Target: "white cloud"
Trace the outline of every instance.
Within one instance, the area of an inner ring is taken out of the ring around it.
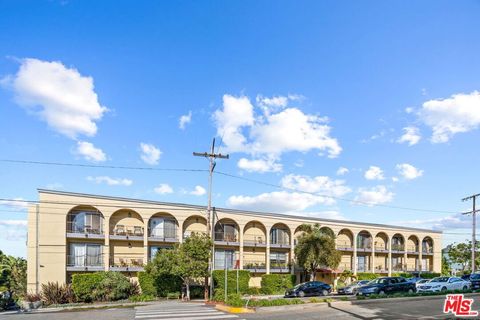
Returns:
[[[342,150],[336,139],[330,136],[331,127],[327,125],[328,118],[305,114],[297,108],[286,108],[276,113],[267,113],[255,116],[254,108],[249,98],[244,96],[236,97],[229,95],[223,95],[223,108],[215,111],[214,118],[217,128],[217,135],[222,136],[228,152],[242,152],[254,155],[265,155],[271,157],[279,158],[282,153],[293,151],[306,152],[317,149],[321,153],[326,153],[332,158],[338,156]]]
[[[401,164],[396,165],[396,168],[401,176],[406,179],[409,180],[415,179],[422,176],[424,171],[417,168],[409,164],[405,163]]]
[[[159,187],[154,188],[154,192],[162,195],[164,194],[168,194],[173,193],[173,190],[168,184],[164,183],[163,183],[158,186]]]
[[[162,153],[159,149],[152,144],[145,143],[141,143],[140,146],[142,152],[141,157],[142,160],[146,163],[151,165],[155,165],[158,164],[160,157]]]
[[[58,182],[53,182],[55,183],[50,183],[45,186],[46,189],[59,190],[64,188],[63,184]]]
[[[358,195],[355,199],[355,201],[362,202],[362,204],[366,204],[370,206],[373,205],[387,203],[393,200],[394,193],[390,192],[385,186],[381,185],[369,189],[363,188],[358,188]]]
[[[291,94],[287,96],[281,96],[281,95],[269,97],[265,97],[261,95],[257,95],[256,100],[257,105],[263,110],[266,115],[284,108],[288,106],[289,102],[300,100],[304,99],[304,97],[300,95]]]
[[[254,196],[245,196],[241,195],[235,196],[230,196],[227,201],[228,205],[235,208],[257,211],[290,212],[293,211],[300,211],[312,206],[319,204],[332,204],[332,199],[313,195],[312,194],[282,191],[276,191],[278,192],[264,193]]]
[[[405,108],[405,112],[408,114],[410,114],[414,112],[414,108],[410,107],[406,107],[408,108]]]
[[[344,180],[333,180],[326,176],[321,176],[311,177],[304,175],[298,175],[290,174],[283,177],[281,181],[282,187],[296,191],[300,191],[313,193],[317,193],[331,196],[340,197],[352,191],[350,188],[346,186]]]
[[[379,167],[375,166],[370,166],[368,170],[366,171],[364,175],[365,179],[370,180],[383,180],[384,178],[383,170]]]
[[[16,211],[24,211],[28,209],[28,202],[27,202],[22,198],[18,197],[11,200],[0,200],[0,206],[4,206]]]
[[[132,185],[133,181],[129,179],[123,178],[113,178],[106,176],[95,176],[97,177],[88,176],[86,179],[93,182],[98,183],[96,184],[106,183],[107,185],[114,186],[118,185],[123,186],[128,186]]]
[[[419,112],[420,119],[428,126],[432,128],[433,133],[431,139],[432,143],[441,143],[448,142],[455,134],[470,131],[478,128],[480,124],[480,92],[474,91],[469,94],[453,94],[450,98],[442,99],[430,100],[423,103],[422,108]]]
[[[415,219],[395,222],[396,225],[403,225],[419,227],[426,228],[431,228],[435,230],[456,229],[471,228],[472,221],[471,216],[459,213],[439,218],[425,219]],[[465,233],[466,236],[471,234]]]
[[[399,180],[399,178],[397,177],[393,177],[391,178],[393,182],[398,182]]]
[[[340,212],[333,210],[326,210],[328,211],[306,212],[305,211],[299,212],[287,212],[286,214],[301,216],[307,217],[318,218],[328,219],[335,220],[347,220]]]
[[[93,136],[97,133],[96,121],[99,121],[108,109],[100,104],[94,86],[92,77],[82,76],[75,68],[68,68],[60,62],[51,62],[28,58],[21,60],[19,71],[15,74],[3,79],[2,83],[13,90],[15,96],[15,100],[17,104],[34,113],[42,120],[46,122],[51,129],[73,139],[80,135]]]
[[[396,141],[399,143],[408,143],[409,147],[416,144],[420,141],[421,137],[419,130],[417,127],[409,126],[403,128],[404,134]]]
[[[92,143],[83,141],[78,141],[77,143],[77,147],[75,153],[81,156],[85,159],[89,161],[97,162],[101,162],[106,161],[107,158],[105,153],[100,149],[94,146]]]
[[[282,165],[276,162],[276,158],[258,159],[250,160],[246,158],[241,158],[237,164],[240,169],[250,172],[257,172],[261,173],[270,172],[277,172],[282,171]]]
[[[347,174],[349,171],[349,169],[345,167],[340,167],[336,172],[336,174],[341,176]]]
[[[0,239],[11,241],[17,241],[26,239],[27,229],[27,220],[0,220]]]
[[[186,125],[190,123],[191,121],[192,116],[192,112],[190,111],[187,113],[189,114],[183,115],[179,118],[179,128],[183,130],[184,128],[185,130]]]
[[[206,193],[206,189],[199,185],[197,185],[194,190],[190,192],[191,195],[200,196],[205,195]]]

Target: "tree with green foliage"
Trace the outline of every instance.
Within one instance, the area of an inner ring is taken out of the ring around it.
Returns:
[[[303,267],[306,272],[310,273],[310,281],[315,280],[317,269],[321,267],[334,269],[338,267],[341,259],[341,254],[336,249],[335,236],[328,232],[328,229],[322,229],[319,224],[312,225],[308,224],[303,224],[298,229],[304,233],[299,237],[297,245],[295,248],[295,255],[299,266]]]
[[[449,262],[444,254],[442,252],[442,257],[441,274],[444,275],[450,275],[451,272]]]
[[[181,278],[186,289],[186,300],[190,300],[190,286],[194,281],[209,276],[208,263],[210,255],[212,242],[208,236],[203,234],[192,233],[183,243],[177,245],[172,249],[162,249],[151,262],[147,264],[145,271],[155,276],[163,274],[170,274]]]
[[[448,253],[449,259],[452,263],[456,263],[461,265],[463,271],[471,270],[471,260],[472,242],[468,241],[464,243],[455,243],[450,246]],[[478,267],[480,261],[480,257],[477,256],[475,262]],[[476,246],[476,250],[480,250],[480,242],[478,242]]]
[[[18,257],[9,256],[2,253],[0,256],[0,279],[1,285],[7,288],[7,290],[13,293],[18,296],[22,296],[26,294],[27,280],[27,263],[25,259]]]

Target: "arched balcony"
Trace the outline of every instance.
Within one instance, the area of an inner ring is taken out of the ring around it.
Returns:
[[[266,229],[264,225],[260,222],[256,221],[251,221],[246,224],[244,228],[243,243],[244,247],[266,247]]]
[[[417,236],[413,235],[412,235],[408,237],[407,244],[407,253],[411,254],[415,254],[419,253],[419,240]]]
[[[325,226],[320,228],[320,232],[335,239],[335,234],[333,230],[329,227],[328,227]]]
[[[110,233],[110,239],[117,240],[122,240],[143,241],[144,231],[144,223],[142,217],[136,212],[130,209],[121,209],[112,214],[109,225]]]
[[[343,229],[338,233],[336,241],[337,246],[337,250],[348,251],[353,251],[353,233],[351,230],[347,229]]]
[[[422,242],[422,254],[424,255],[428,255],[433,254],[434,243],[432,238],[428,236],[424,238]]]
[[[104,239],[104,218],[102,214],[99,210],[94,207],[90,206],[79,206],[72,209],[67,215],[67,219],[66,232],[68,238],[91,238]]]
[[[270,247],[275,248],[290,248],[290,232],[289,227],[282,223],[277,223],[271,228],[270,233]]]
[[[388,253],[389,249],[388,248],[388,236],[387,234],[383,232],[379,232],[375,237],[374,244],[375,252],[382,253]]]
[[[405,251],[405,238],[400,234],[395,234],[392,238],[392,252],[395,253],[404,253]]]
[[[193,233],[203,234],[207,234],[207,219],[204,217],[197,215],[196,215],[188,217],[184,222],[183,225],[183,237],[184,239],[188,237]]]
[[[371,251],[372,247],[372,236],[369,231],[362,230],[364,231],[359,232],[356,239],[357,243],[357,251],[361,251],[366,252]]]
[[[164,242],[173,243],[179,241],[178,236],[178,222],[171,214],[163,212],[159,212],[150,217],[148,224],[148,241]]]
[[[237,223],[231,219],[225,218],[218,221],[215,225],[214,232],[214,236],[215,244],[228,245],[232,245],[239,246],[239,227]]]

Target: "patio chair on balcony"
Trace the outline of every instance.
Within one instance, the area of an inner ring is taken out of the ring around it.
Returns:
[[[143,259],[131,259],[131,262],[132,266],[142,266],[143,264]]]
[[[262,244],[263,244],[263,237],[259,236],[257,239],[257,243]]]
[[[139,226],[134,226],[134,229],[133,234],[136,236],[143,236],[144,232],[143,231],[143,227]]]
[[[119,261],[118,265],[122,267],[126,267],[128,265],[127,261],[122,258],[119,258],[118,262]]]
[[[121,235],[124,236],[126,235],[125,226],[123,225],[117,225],[114,232],[116,236],[117,235]]]

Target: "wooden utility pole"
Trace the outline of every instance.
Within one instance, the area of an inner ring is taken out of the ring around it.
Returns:
[[[463,213],[464,214],[472,214],[472,238],[471,267],[471,272],[474,273],[476,268],[475,264],[476,250],[476,212],[480,210],[476,210],[476,199],[480,194],[476,194],[469,196],[462,199],[462,201],[465,201],[472,200],[472,211]]]
[[[214,250],[214,242],[215,236],[214,232],[215,228],[214,216],[211,204],[212,186],[212,182],[214,169],[216,165],[216,159],[229,159],[229,154],[224,155],[220,153],[216,154],[215,151],[215,139],[214,137],[212,144],[210,153],[206,152],[202,153],[197,152],[193,152],[193,155],[196,156],[204,157],[209,159],[209,188],[208,192],[207,219],[207,231],[211,238],[212,242],[212,248],[211,257],[209,262],[210,274],[210,300],[212,300],[213,290],[213,276],[215,251]]]

